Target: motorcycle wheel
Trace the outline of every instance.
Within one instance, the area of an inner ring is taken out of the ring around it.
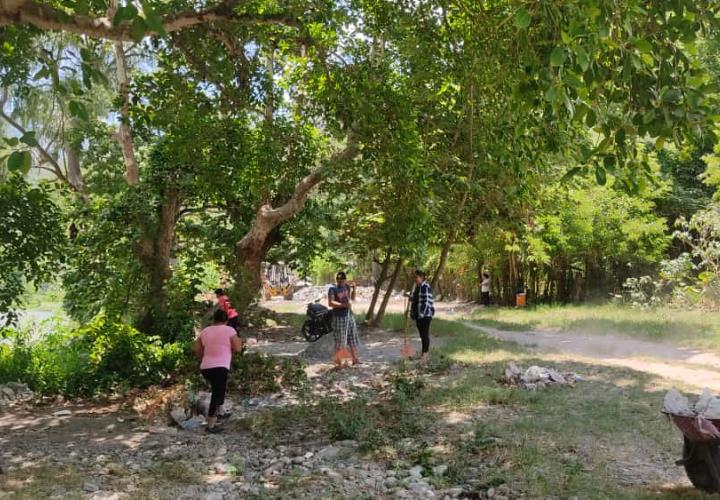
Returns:
[[[315,326],[313,321],[309,319],[306,319],[302,326],[302,332],[305,339],[309,342],[314,342],[318,340],[322,335]]]

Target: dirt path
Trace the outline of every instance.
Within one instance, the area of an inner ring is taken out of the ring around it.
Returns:
[[[606,365],[625,367],[659,376],[686,385],[700,388],[707,387],[720,393],[720,355],[686,347],[681,347],[664,342],[657,342],[612,335],[590,335],[582,332],[532,331],[506,331],[478,325],[466,320],[465,326],[485,332],[499,339],[514,341],[525,346],[545,351],[554,351],[564,354],[572,355],[574,359],[585,360]]]

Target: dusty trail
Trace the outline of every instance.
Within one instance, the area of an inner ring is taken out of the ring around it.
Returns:
[[[466,326],[486,333],[499,339],[513,341],[525,346],[545,351],[553,351],[569,355],[579,361],[585,360],[606,365],[625,367],[663,377],[671,381],[698,388],[707,387],[720,393],[720,354],[674,345],[670,343],[636,339],[614,335],[593,335],[581,332],[535,331],[506,331],[478,325],[470,321],[464,321]]]

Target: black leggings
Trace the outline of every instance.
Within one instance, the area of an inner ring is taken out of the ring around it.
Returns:
[[[481,299],[481,301],[482,305],[489,306],[490,304],[490,293],[488,292],[481,292],[482,301]]]
[[[422,354],[428,353],[430,344],[429,330],[432,317],[426,317],[424,318],[420,318],[416,320],[416,324],[421,337],[422,347]]]
[[[216,417],[216,412],[218,407],[224,404],[225,394],[229,369],[222,367],[217,367],[215,368],[203,369],[201,372],[203,376],[210,384],[212,389],[212,393],[208,413],[208,417]]]
[[[232,328],[237,332],[239,328],[239,315],[229,319],[226,323],[226,325],[231,327]]]

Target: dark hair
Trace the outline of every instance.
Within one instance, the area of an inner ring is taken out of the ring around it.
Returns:
[[[346,273],[342,271],[341,271],[336,274],[336,280],[343,280],[347,279]]]
[[[225,295],[225,293],[223,289],[221,288],[219,288],[215,290],[215,294],[220,296]]]
[[[487,272],[483,272],[483,277],[488,278],[489,278],[489,273]]]
[[[416,276],[424,278],[426,277],[426,273],[423,271],[419,269],[418,268],[415,272],[415,276]]]
[[[225,323],[228,321],[228,317],[227,313],[223,310],[219,309],[214,312],[213,317],[213,321],[216,323]]]

